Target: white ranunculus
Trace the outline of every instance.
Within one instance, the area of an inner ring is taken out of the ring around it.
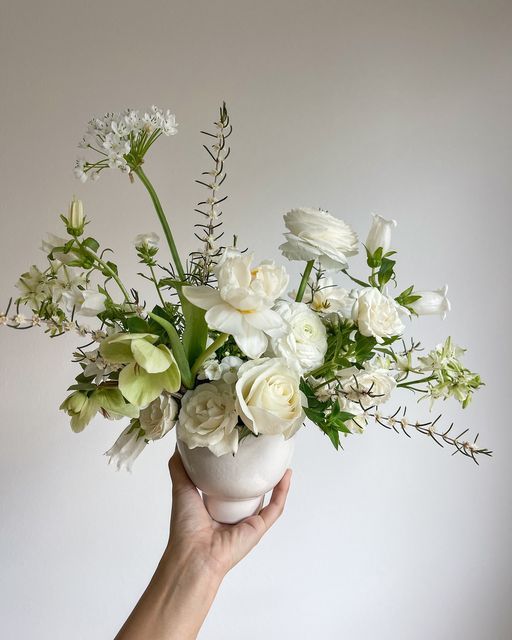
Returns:
[[[290,302],[282,300],[277,302],[274,308],[285,321],[288,328],[284,336],[270,339],[270,348],[272,355],[284,358],[290,367],[292,367],[301,375],[318,367],[323,363],[327,347],[327,336],[325,327],[317,314],[304,303]]]
[[[380,405],[386,402],[396,387],[396,381],[391,372],[387,369],[375,368],[368,364],[365,368],[360,370],[354,367],[339,372],[338,377],[339,386],[341,390],[340,394],[356,405],[361,413],[361,409],[367,409],[372,406]]]
[[[288,230],[285,234],[286,242],[280,246],[283,255],[290,260],[299,260],[303,261],[318,260],[325,269],[342,269],[347,267],[347,257],[355,255],[358,251],[358,237],[348,224],[323,210],[310,208],[299,208],[290,211],[284,215],[285,224]]]
[[[443,288],[434,291],[414,292],[414,295],[418,295],[422,297],[410,305],[411,309],[419,315],[440,315],[444,320],[451,307],[451,305],[447,297],[448,287],[446,284]]]
[[[195,305],[206,310],[205,319],[211,329],[232,335],[242,352],[250,358],[257,358],[266,350],[269,336],[282,335],[285,325],[280,315],[270,308],[287,287],[289,277],[284,268],[269,261],[263,262],[257,267],[251,267],[252,256],[229,249],[225,254],[215,269],[219,289],[203,286],[187,286],[182,289],[184,296]]]
[[[115,464],[118,471],[124,468],[128,471],[131,471],[132,464],[146,446],[146,442],[139,428],[129,425],[121,434],[114,444],[105,454],[109,459],[109,464]]]
[[[346,319],[352,319],[352,311],[356,297],[353,291],[349,291],[339,286],[335,285],[333,281],[330,277],[325,276],[317,280],[311,281],[303,300],[306,303],[316,312],[326,314],[335,313]]]
[[[176,422],[179,408],[177,401],[168,393],[164,391],[160,396],[153,401],[145,408],[140,411],[139,417],[140,425],[144,430],[146,439],[153,440],[159,439],[165,436],[174,426]]]
[[[381,293],[377,288],[367,287],[358,292],[358,296],[355,302],[352,312],[352,318],[357,325],[361,334],[365,336],[372,336],[376,338],[377,342],[382,342],[384,338],[401,335],[405,328],[399,316],[398,310],[399,306],[395,300]]]
[[[284,358],[262,358],[245,362],[238,371],[238,380],[236,384],[236,403],[237,409],[245,425],[255,434],[275,435],[282,434],[286,438],[290,438],[300,427],[304,420],[304,412],[302,406],[303,398],[299,388],[299,377],[288,365]]]
[[[382,248],[384,254],[390,250],[392,231],[397,225],[396,220],[388,220],[379,215],[374,213],[372,214],[373,218],[372,225],[368,234],[365,245],[369,252],[372,254],[380,247]]]
[[[238,448],[238,430],[236,426],[238,422],[238,415],[235,405],[235,399],[233,387],[221,381],[201,384],[194,389],[187,391],[183,397],[177,428],[177,437],[181,440],[191,449],[198,447],[208,447],[211,452],[218,456],[236,452]]]

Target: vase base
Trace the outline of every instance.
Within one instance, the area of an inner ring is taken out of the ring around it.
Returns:
[[[203,494],[204,503],[211,517],[218,522],[224,524],[235,524],[246,518],[258,514],[263,505],[264,496],[241,500],[228,500]]]

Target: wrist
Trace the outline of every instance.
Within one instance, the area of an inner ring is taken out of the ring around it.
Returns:
[[[227,572],[227,568],[210,554],[202,548],[192,544],[183,545],[170,542],[166,548],[162,556],[159,567],[166,573],[172,572],[177,573],[184,578],[194,581],[199,581],[209,587],[217,589],[225,576]]]

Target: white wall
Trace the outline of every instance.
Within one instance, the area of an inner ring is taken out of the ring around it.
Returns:
[[[323,206],[351,223],[364,238],[372,209],[399,220],[396,238],[401,284],[427,288],[449,283],[453,308],[448,320],[420,319],[415,331],[429,347],[451,334],[468,349],[467,364],[481,373],[487,384],[466,412],[446,403],[446,419],[481,432],[480,440],[497,453],[478,467],[418,436],[410,440],[373,426],[338,454],[311,425],[300,434],[292,490],[285,516],[257,550],[227,577],[201,636],[204,640],[323,639],[504,640],[512,635],[509,381],[511,141],[512,5],[508,0],[389,1],[125,2],[2,1],[0,22],[1,104],[0,292],[6,302],[20,273],[43,255],[37,249],[45,230],[56,230],[72,192],[84,199],[94,234],[115,248],[122,271],[135,282],[137,266],[130,243],[135,233],[158,228],[145,192],[112,172],[96,184],[79,185],[71,175],[77,143],[90,115],[155,103],[176,111],[180,134],[157,145],[146,166],[169,210],[180,246],[192,250],[193,205],[203,195],[193,180],[206,163],[198,131],[212,121],[222,98],[228,101],[235,130],[228,169],[226,227],[263,257],[278,258],[283,211],[295,205]],[[0,330],[1,449],[0,486],[0,636],[15,640],[112,638],[148,580],[165,542],[170,500],[166,461],[174,446],[173,436],[149,448],[130,475],[116,474],[101,455],[113,441],[120,425],[97,420],[81,435],[73,435],[58,406],[76,370],[69,361],[74,339],[49,340],[38,330],[22,332]],[[410,415],[426,416],[428,406],[411,402]]]

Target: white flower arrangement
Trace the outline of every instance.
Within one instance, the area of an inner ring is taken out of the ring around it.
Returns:
[[[65,231],[62,236],[52,235],[41,245],[46,255],[45,267],[32,266],[18,281],[19,297],[0,316],[0,325],[20,329],[41,325],[52,338],[72,330],[89,341],[73,354],[81,370],[60,408],[70,416],[72,430],[81,432],[98,413],[110,420],[129,418],[129,423],[106,455],[116,466],[129,468],[148,442],[163,438],[176,424],[178,436],[189,448],[206,447],[217,456],[236,454],[242,438],[276,434],[290,439],[308,418],[339,448],[342,436],[362,432],[371,420],[396,431],[418,431],[476,461],[477,455],[492,453],[464,437],[438,428],[438,420],[410,421],[404,412],[381,413],[397,388],[409,390],[432,402],[452,397],[466,407],[482,380],[461,363],[463,351],[449,339],[425,355],[419,355],[419,343],[403,341],[406,324],[417,315],[446,315],[450,308],[446,289],[416,293],[412,285],[397,294],[395,251],[390,249],[396,222],[375,214],[364,246],[369,272],[365,279],[352,276],[348,262],[360,249],[358,237],[348,224],[323,210],[296,207],[284,215],[286,241],[280,247],[285,258],[306,263],[296,290],[288,295],[289,279],[285,266],[267,260],[255,266],[252,254],[233,246],[219,246],[220,207],[227,197],[219,194],[226,177],[225,162],[230,152],[227,142],[232,130],[225,104],[206,148],[214,164],[198,182],[209,191],[196,210],[203,218],[198,236],[202,246],[183,263],[156,191],[143,170],[146,154],[159,137],[178,132],[174,115],[154,107],[147,113],[130,110],[93,119],[80,146],[96,155],[96,160],[79,159],[74,173],[83,182],[112,167],[140,180],[150,195],[170,252],[171,264],[160,261],[159,237],[154,232],[138,234],[134,242],[136,254],[156,292],[156,305],[141,300],[135,288],[126,286],[116,265],[96,239],[84,233],[88,224],[82,202],[74,197],[67,216],[61,216]],[[30,314],[22,313],[21,306],[30,308]]]

